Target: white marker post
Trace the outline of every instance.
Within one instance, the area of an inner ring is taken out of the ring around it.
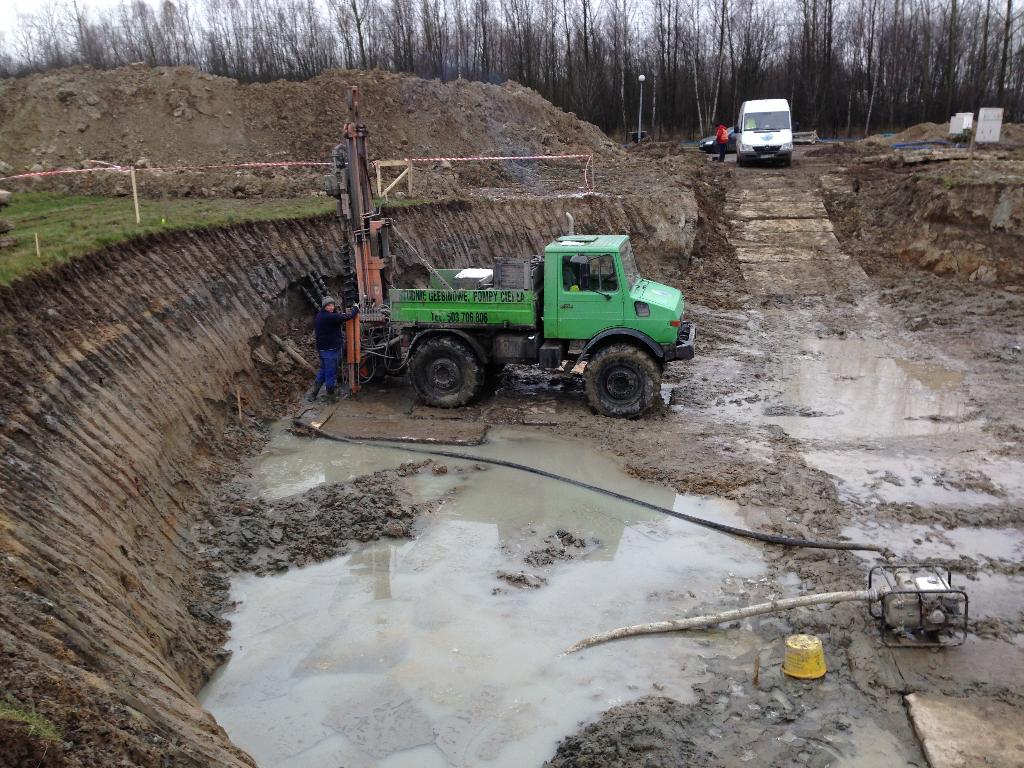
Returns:
[[[136,170],[133,165],[130,172],[132,191],[136,224],[138,225],[141,223],[136,178]]]

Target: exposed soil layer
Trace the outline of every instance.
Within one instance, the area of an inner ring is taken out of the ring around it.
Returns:
[[[136,765],[162,765],[171,758],[181,765],[248,765],[191,695],[213,670],[225,628],[220,618],[193,616],[188,607],[204,603],[208,590],[201,558],[186,535],[205,485],[231,472],[236,458],[262,443],[258,430],[238,430],[234,394],[239,393],[246,408],[242,420],[272,414],[274,403],[292,395],[296,385],[280,374],[258,376],[249,343],[261,338],[269,318],[286,310],[288,284],[310,269],[330,274],[337,245],[335,229],[315,223],[255,225],[173,238],[155,238],[97,254],[0,290],[2,439],[6,459],[0,471],[6,501],[2,532],[2,686],[12,698],[51,719],[65,734],[60,760],[69,765],[113,765],[127,756]]]
[[[1024,246],[1024,158],[995,157],[990,154],[979,154],[973,161],[963,158],[919,166],[904,167],[873,160],[856,161],[835,169],[828,178],[826,202],[850,252],[857,256],[866,269],[878,271],[892,267],[893,261],[967,281],[1019,286],[1024,282],[1024,263],[1019,256]]]

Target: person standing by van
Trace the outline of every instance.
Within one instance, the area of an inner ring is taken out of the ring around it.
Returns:
[[[719,162],[724,163],[729,139],[727,127],[723,124],[720,123],[716,129],[716,139],[718,154],[718,158]]]

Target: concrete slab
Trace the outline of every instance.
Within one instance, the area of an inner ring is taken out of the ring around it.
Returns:
[[[761,246],[777,248],[794,248],[811,250],[826,253],[838,253],[841,249],[840,245],[833,232],[819,231],[795,231],[791,232],[777,231],[758,231],[754,229],[743,231],[736,231],[730,236],[730,240],[736,247],[747,246]]]
[[[774,218],[776,219],[746,220],[738,221],[733,224],[733,231],[741,236],[747,233],[759,235],[763,234],[821,232],[830,234],[834,232],[831,221],[826,218]]]
[[[790,248],[790,247],[783,248],[766,246],[736,245],[735,250],[738,261],[742,263],[756,263],[794,261],[823,260],[845,261],[850,257],[842,251],[825,252],[811,249]]]
[[[725,208],[729,216],[736,220],[796,219],[819,219],[827,217],[827,211],[821,201],[813,200],[790,201],[786,200],[776,201],[752,201],[742,200]]]
[[[931,768],[973,768],[980,765],[989,768],[1019,768],[1024,765],[1024,710],[993,699],[977,696],[965,698],[915,693],[906,697],[909,715]]]

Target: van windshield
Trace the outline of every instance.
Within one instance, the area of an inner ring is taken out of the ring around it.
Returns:
[[[774,112],[749,113],[744,116],[744,120],[743,131],[756,131],[785,130],[790,129],[790,112],[782,111]]]

